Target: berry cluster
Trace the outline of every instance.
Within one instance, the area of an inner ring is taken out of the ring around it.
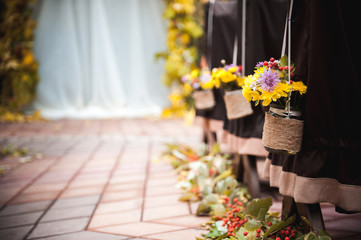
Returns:
[[[297,231],[298,230],[290,228],[289,226],[284,229],[281,230],[276,233],[269,236],[271,238],[277,240],[289,240],[294,239],[297,233]]]
[[[265,61],[263,62],[263,66],[270,68],[275,70],[284,71],[285,74],[288,74],[288,70],[290,70],[291,74],[291,78],[293,78],[294,77],[293,68],[292,66],[281,66],[279,65],[279,61],[275,60],[276,59],[272,57],[269,61]]]
[[[239,228],[249,220],[245,219],[241,219],[239,215],[237,214],[241,211],[240,206],[241,208],[243,204],[238,198],[233,198],[233,204],[229,203],[229,199],[228,197],[224,197],[223,202],[223,204],[227,204],[227,207],[231,209],[227,212],[227,217],[223,218],[223,225],[221,226],[226,226],[228,230],[228,236],[235,236],[234,230]]]

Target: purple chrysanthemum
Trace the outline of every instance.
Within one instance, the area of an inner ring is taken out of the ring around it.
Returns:
[[[275,87],[280,81],[279,75],[277,71],[272,71],[271,69],[267,69],[269,70],[265,70],[262,74],[261,72],[258,82],[259,83],[261,88],[264,90],[271,92],[273,91]]]
[[[256,65],[257,68],[263,67],[264,66],[264,62],[258,62]]]

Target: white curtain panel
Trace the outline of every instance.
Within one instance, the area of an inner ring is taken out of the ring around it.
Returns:
[[[163,0],[42,0],[38,6],[37,26],[34,47],[34,51],[39,63],[40,82],[37,89],[37,98],[34,104],[35,108],[41,110],[43,116],[50,119],[65,118],[102,118],[125,117],[138,117],[146,115],[159,114],[167,102],[168,89],[162,83],[163,63],[154,61],[154,53],[166,49],[166,28],[162,15],[164,7]]]

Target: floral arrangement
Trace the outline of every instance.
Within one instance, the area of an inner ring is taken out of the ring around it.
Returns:
[[[170,101],[170,107],[163,109],[162,117],[170,118],[171,117],[183,117],[187,118],[192,115],[194,102],[191,95],[190,86],[182,83],[181,80],[182,76],[188,73],[197,66],[197,62],[199,58],[197,46],[197,40],[203,35],[203,31],[201,24],[200,14],[195,14],[201,10],[201,2],[194,0],[165,0],[165,8],[163,13],[163,17],[167,23],[167,50],[155,54],[156,59],[165,59],[163,81],[165,85],[171,88],[169,97]]]
[[[306,94],[307,87],[300,81],[296,82],[291,80],[294,76],[295,69],[294,64],[289,65],[287,56],[283,56],[279,61],[272,58],[268,61],[260,62],[256,65],[255,73],[253,75],[249,75],[245,80],[245,84],[243,87],[243,96],[249,101],[255,101],[257,105],[261,100],[263,106],[268,106],[272,102],[273,102],[281,106],[288,107],[290,103],[293,106],[297,105],[297,97],[293,96],[293,100],[291,103],[291,93],[297,93],[300,95]]]
[[[29,0],[16,0],[12,1],[1,1],[0,29],[1,36],[0,43],[0,87],[1,91],[0,96],[0,118],[6,120],[10,118],[19,118],[22,114],[23,108],[26,106],[35,98],[36,86],[39,80],[37,70],[38,64],[32,51],[33,39],[33,32],[36,25],[32,18],[32,10],[30,6],[33,1]]]
[[[226,65],[225,64],[224,59],[223,61],[224,67],[214,68],[212,71],[212,75],[215,87],[219,88],[220,87],[227,91],[232,91],[236,90],[241,89],[244,84],[244,78],[241,76],[242,66],[238,66],[234,64]]]
[[[164,85],[170,86],[174,83],[179,83],[182,76],[191,71],[191,69],[195,67],[198,59],[197,43],[197,39],[203,35],[203,30],[196,18],[195,14],[197,9],[197,5],[195,0],[165,0],[165,9],[163,15],[167,22],[167,51],[156,53],[156,58],[165,58],[165,72],[163,78]]]
[[[280,219],[279,212],[270,212],[269,210],[272,205],[272,198],[256,199],[251,200],[247,190],[236,180],[231,168],[231,162],[227,156],[223,156],[219,151],[218,145],[214,145],[210,153],[207,153],[206,146],[202,145],[200,149],[195,150],[185,145],[177,145],[169,144],[167,150],[163,152],[161,159],[169,162],[176,170],[179,176],[179,183],[176,185],[183,190],[183,196],[179,199],[182,201],[188,201],[199,202],[197,212],[197,216],[210,215],[212,220],[202,225],[209,231],[201,237],[195,238],[198,240],[210,240],[214,239],[221,240],[288,240],[307,239],[330,240],[331,238],[327,232],[315,230],[307,219],[303,217],[301,218],[303,222],[307,227],[302,227],[295,222],[297,216],[284,216],[284,220]]]
[[[192,70],[191,73],[184,75],[181,79],[186,88],[191,88],[194,90],[202,90],[212,89],[214,85],[214,81],[213,81],[211,73],[207,68],[200,69],[202,70],[196,69]]]
[[[162,155],[162,159],[168,161],[176,170],[179,174],[179,180],[177,187],[183,191],[183,196],[178,200],[183,201],[190,201],[195,202],[200,201],[196,214],[200,216],[214,214],[220,217],[225,214],[225,209],[222,203],[222,199],[225,197],[236,197],[245,203],[247,202],[250,197],[246,189],[236,180],[231,168],[231,161],[227,155],[221,155],[219,151],[219,146],[215,143],[210,153],[206,153],[207,146],[203,144],[200,149],[196,151],[185,145],[168,145],[168,149]]]

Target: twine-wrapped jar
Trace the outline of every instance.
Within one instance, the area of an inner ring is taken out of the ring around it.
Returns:
[[[253,109],[252,108],[251,103],[246,100],[242,93],[242,92],[241,88],[240,90],[229,91],[225,91],[224,99],[226,108],[227,116],[229,120],[235,119],[247,116],[252,114],[253,113]]]
[[[268,113],[266,113],[262,139],[263,144],[268,151],[274,153],[280,153],[295,154],[301,150],[303,131],[303,127],[304,121],[299,119],[301,119],[301,111],[287,111],[283,109],[271,107]]]
[[[195,108],[199,110],[212,109],[215,105],[215,101],[214,94],[212,90],[200,90],[193,92],[192,96],[193,96],[195,103]]]

